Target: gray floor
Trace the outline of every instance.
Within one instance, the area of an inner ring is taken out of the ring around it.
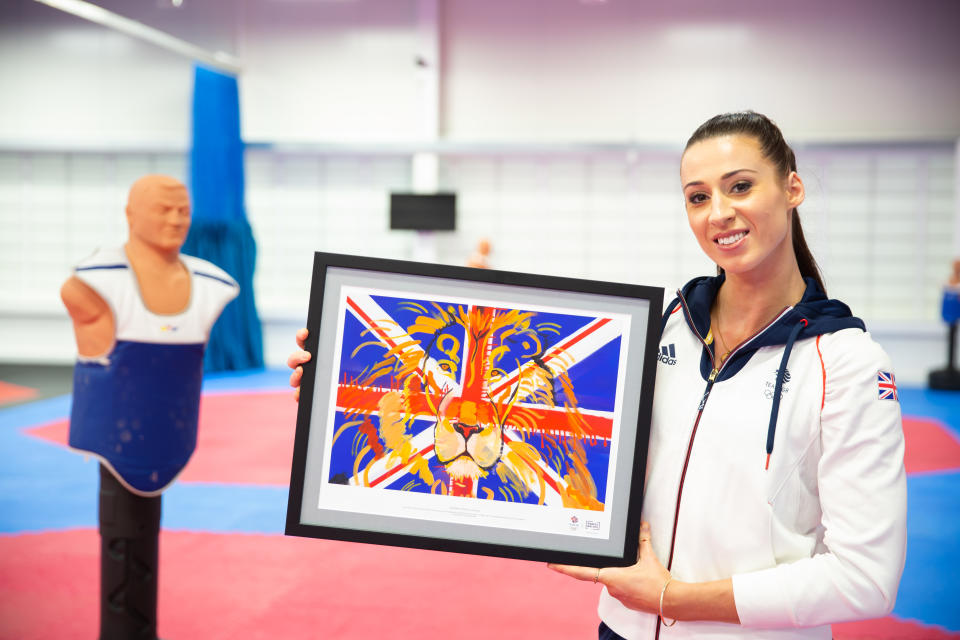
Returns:
[[[64,365],[45,365],[0,363],[0,381],[32,388],[38,390],[40,398],[47,398],[70,393],[72,389],[73,366]],[[17,402],[3,403],[4,408],[36,400],[38,396]]]

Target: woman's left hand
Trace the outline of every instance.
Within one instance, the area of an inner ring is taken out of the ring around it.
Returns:
[[[299,350],[292,353],[288,356],[287,366],[293,370],[289,381],[291,386],[295,388],[294,395],[295,401],[299,402],[301,381],[303,373],[302,365],[311,359],[311,354],[305,350],[305,341],[308,336],[308,331],[305,327],[296,332],[296,340]]]
[[[609,594],[631,609],[652,613],[659,613],[660,594],[670,574],[655,555],[650,542],[651,535],[649,523],[643,522],[641,526],[638,559],[634,565],[627,567],[606,567],[601,569],[577,566],[548,564],[549,568],[582,581],[599,582],[606,586]]]

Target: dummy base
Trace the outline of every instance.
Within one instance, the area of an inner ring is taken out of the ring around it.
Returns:
[[[939,390],[945,390],[960,391],[960,370],[949,368],[933,371],[929,375],[928,381],[930,389]]]
[[[99,517],[101,544],[100,627],[99,640],[126,640],[131,639],[156,640],[158,578],[158,547],[161,512],[161,497],[143,497],[130,492],[101,464]]]

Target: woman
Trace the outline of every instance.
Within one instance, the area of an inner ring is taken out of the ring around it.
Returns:
[[[718,265],[719,276],[691,280],[667,309],[660,342],[677,353],[675,365],[658,363],[638,563],[626,568],[551,567],[574,578],[604,583],[599,606],[602,638],[831,638],[829,623],[887,615],[893,606],[905,556],[906,489],[901,421],[890,360],[843,303],[826,298],[818,269],[804,241],[797,210],[805,195],[793,154],[776,125],[760,114],[749,112],[716,116],[699,127],[688,142],[681,161],[681,179],[689,224],[703,251]]]
[[[694,279],[680,291],[665,313],[660,346],[670,345],[676,358],[658,364],[638,562],[628,568],[550,567],[580,580],[602,583],[600,638],[830,638],[831,622],[882,616],[892,609],[905,557],[906,490],[901,422],[890,361],[843,302],[827,299],[818,269],[804,241],[797,211],[805,196],[793,154],[776,125],[758,113],[720,114],[702,125],[689,140],[681,161],[681,179],[689,223],[703,251],[718,265],[719,276]],[[298,386],[306,351],[290,355],[291,385]]]

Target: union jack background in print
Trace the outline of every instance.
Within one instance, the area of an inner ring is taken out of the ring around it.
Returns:
[[[599,510],[604,507],[625,320],[621,318],[473,305],[455,301],[382,295],[352,288],[345,293],[328,482],[337,484]],[[467,461],[440,459],[454,437]]]
[[[879,399],[888,399],[898,401],[897,389],[894,375],[889,372],[878,371],[878,387]]]

